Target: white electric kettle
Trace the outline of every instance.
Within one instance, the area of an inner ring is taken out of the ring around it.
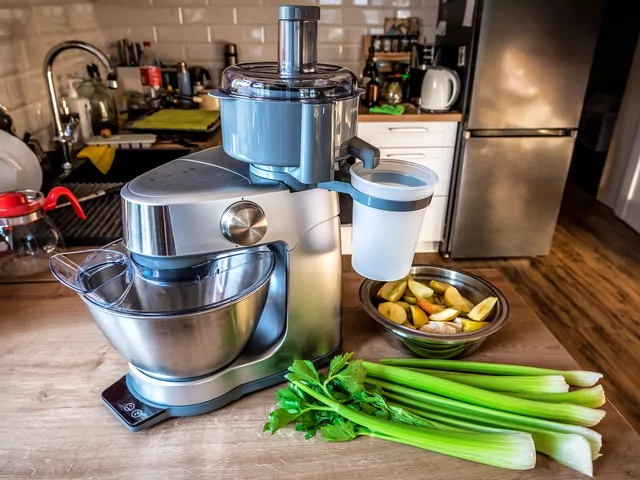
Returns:
[[[421,110],[431,112],[443,112],[449,110],[457,99],[460,92],[460,79],[456,72],[444,67],[437,66],[428,68],[424,76],[421,88],[420,107]]]

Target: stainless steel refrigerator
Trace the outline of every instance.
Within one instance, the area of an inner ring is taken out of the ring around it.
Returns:
[[[457,142],[451,201],[448,210],[443,253],[455,258],[522,257],[545,255],[549,252],[571,159],[600,22],[603,0],[440,0],[439,33],[435,40],[441,63],[458,71],[463,81],[463,91],[456,106],[464,114]]]

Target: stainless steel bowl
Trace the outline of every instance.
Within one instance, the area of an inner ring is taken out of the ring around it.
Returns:
[[[499,300],[488,318],[491,323],[487,327],[472,332],[446,335],[430,334],[399,325],[388,319],[378,312],[376,306],[378,302],[375,297],[384,282],[365,280],[360,287],[360,299],[365,311],[385,329],[398,339],[416,355],[427,358],[451,358],[465,356],[479,348],[486,338],[502,328],[508,319],[509,311],[509,305],[503,294],[494,286],[482,278],[463,271],[441,266],[418,266],[411,268],[411,275],[418,280],[436,280],[449,283],[459,289],[462,295],[466,297],[475,304],[490,296],[496,296]]]
[[[97,324],[114,348],[129,362],[152,377],[163,379],[188,379],[200,377],[217,371],[233,361],[241,353],[255,329],[263,311],[275,262],[272,252],[248,252],[217,260],[216,273],[198,281],[167,283],[154,283],[137,274],[132,287],[118,306],[106,306],[81,296]],[[102,295],[108,297],[111,289],[115,298],[121,295],[124,285],[118,285],[120,277],[103,287]],[[108,268],[98,269],[96,275],[113,276]],[[95,278],[96,284],[103,284],[103,279]]]

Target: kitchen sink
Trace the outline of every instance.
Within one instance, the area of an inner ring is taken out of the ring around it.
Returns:
[[[85,221],[79,220],[71,208],[65,207],[48,212],[48,214],[61,232],[67,247],[104,245],[122,237],[121,209],[119,191],[128,182],[140,175],[161,165],[194,152],[197,149],[183,148],[168,148],[164,149],[117,149],[111,169],[104,175],[88,160],[71,161],[75,166],[68,174],[51,175],[47,190],[56,185],[67,186],[79,199],[102,190],[108,193],[81,203],[87,217]]]
[[[125,183],[148,171],[166,163],[194,152],[194,149],[186,148],[168,148],[164,149],[117,149],[111,169],[105,174],[101,173],[89,160],[80,160],[67,176],[60,177],[58,184],[77,183]]]

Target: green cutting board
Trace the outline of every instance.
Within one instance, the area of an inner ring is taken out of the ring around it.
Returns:
[[[135,121],[132,125],[132,129],[157,130],[192,130],[206,131],[220,118],[220,111],[204,110],[190,110],[168,109],[158,111]]]

